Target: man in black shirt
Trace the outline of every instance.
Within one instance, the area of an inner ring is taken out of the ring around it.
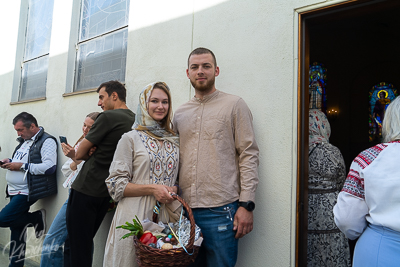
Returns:
[[[105,111],[100,113],[87,136],[82,140],[76,153],[76,159],[86,161],[72,186],[67,208],[67,227],[69,236],[70,248],[70,264],[75,267],[82,266],[86,267],[92,265],[92,249],[93,239],[108,209],[110,198],[105,182],[109,174],[109,169],[118,141],[124,133],[130,131],[135,119],[135,115],[126,105],[126,89],[119,81],[111,81],[101,84],[98,88],[99,100],[98,105]]]

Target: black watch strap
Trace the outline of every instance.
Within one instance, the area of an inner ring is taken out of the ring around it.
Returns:
[[[252,201],[248,201],[246,202],[240,202],[238,203],[239,207],[243,207],[247,210],[249,211],[253,211],[255,208],[255,203]]]

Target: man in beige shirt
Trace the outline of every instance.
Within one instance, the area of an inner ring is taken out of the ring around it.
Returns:
[[[205,48],[197,48],[189,54],[187,76],[195,90],[195,96],[188,102],[179,107],[174,116],[174,129],[180,134],[180,161],[179,184],[181,188],[183,197],[192,208],[196,223],[202,230],[204,241],[194,266],[235,266],[237,258],[238,239],[251,232],[253,228],[253,214],[256,188],[258,183],[258,159],[259,153],[254,134],[251,113],[244,100],[239,97],[225,93],[216,89],[215,78],[220,74],[213,52]]]

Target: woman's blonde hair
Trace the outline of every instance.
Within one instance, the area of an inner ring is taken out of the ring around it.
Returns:
[[[87,114],[85,118],[89,118],[93,120],[94,122],[100,113],[101,112],[99,112],[92,112],[88,114],[88,116]],[[74,147],[84,138],[84,135],[82,135],[75,144]]]
[[[167,131],[173,134],[175,134],[171,127],[172,127],[172,101],[170,92],[166,86],[162,83],[161,82],[157,82],[153,87],[153,90],[157,88],[162,90],[166,93],[168,97],[169,109],[166,117],[163,118],[160,122],[160,126],[161,126]]]
[[[391,103],[388,107],[385,113],[383,122],[382,126],[382,130],[383,142],[388,142],[396,140],[400,140],[400,98],[396,97]]]

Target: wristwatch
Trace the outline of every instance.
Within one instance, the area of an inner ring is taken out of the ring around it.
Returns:
[[[26,168],[26,164],[22,164],[20,168],[21,171],[25,171],[26,170],[25,166]]]
[[[238,203],[239,207],[243,207],[247,210],[251,212],[252,211],[255,209],[255,203],[253,201],[249,201],[247,202],[240,202]]]

